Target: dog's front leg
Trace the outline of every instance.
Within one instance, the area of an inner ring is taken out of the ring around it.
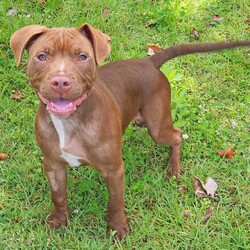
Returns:
[[[65,165],[57,163],[53,163],[53,164],[50,163],[44,159],[44,170],[49,182],[50,186],[52,200],[54,204],[54,208],[53,208],[51,213],[47,218],[50,228],[58,229],[61,226],[66,226],[67,224],[67,220],[69,213],[67,205],[67,197],[66,193],[67,189],[67,178],[66,169]]]
[[[107,209],[108,207],[108,223],[109,229],[116,230],[116,234],[115,237],[119,240],[121,240],[126,234],[130,232],[130,228],[125,214],[124,188],[124,167],[122,162],[118,167],[105,168],[106,170],[101,172],[105,180],[109,193],[109,199]]]

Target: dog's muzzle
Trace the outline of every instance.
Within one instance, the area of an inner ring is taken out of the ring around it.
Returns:
[[[78,99],[74,100],[74,101],[63,98],[58,98],[52,101],[50,101],[45,98],[38,92],[37,93],[38,96],[42,102],[46,105],[46,109],[53,114],[57,116],[68,116],[74,113],[79,105],[85,100],[88,94],[86,90]]]

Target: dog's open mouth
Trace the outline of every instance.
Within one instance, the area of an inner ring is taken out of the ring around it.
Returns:
[[[55,115],[60,116],[68,116],[72,114],[82,102],[86,99],[87,95],[87,92],[83,92],[83,94],[77,99],[72,101],[61,97],[56,99],[52,101],[50,101],[46,99],[38,92],[37,94],[42,102],[46,105],[47,110]]]

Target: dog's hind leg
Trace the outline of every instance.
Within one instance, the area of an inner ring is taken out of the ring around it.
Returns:
[[[181,130],[173,127],[173,124],[171,114],[171,94],[170,85],[165,76],[162,73],[159,81],[156,85],[156,88],[154,92],[150,97],[144,104],[142,108],[142,115],[149,133],[154,141],[158,144],[170,145],[170,158],[168,174],[168,178],[180,175],[180,169],[181,147],[182,145]]]

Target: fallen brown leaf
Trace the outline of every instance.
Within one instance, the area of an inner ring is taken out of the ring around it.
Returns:
[[[195,179],[193,179],[193,185],[195,193],[196,196],[200,198],[201,197],[207,197],[207,195],[205,191],[200,188],[197,180]]]
[[[200,38],[200,35],[198,31],[194,28],[192,30],[193,35],[198,39]]]
[[[205,186],[203,186],[206,191],[207,195],[211,197],[212,198],[214,198],[216,190],[217,190],[218,186],[216,182],[210,177],[209,177],[204,185]]]
[[[17,89],[11,97],[13,99],[19,100],[20,99],[23,97],[22,93],[19,91]]]
[[[212,207],[211,207],[207,209],[206,214],[203,219],[202,222],[202,224],[205,224],[208,219],[213,215],[213,211]]]
[[[10,157],[8,155],[4,153],[0,153],[0,160],[2,160],[8,158]]]
[[[183,215],[186,217],[190,218],[192,216],[190,212],[188,212],[190,211],[186,209],[185,211],[184,209]]]
[[[178,188],[179,192],[183,194],[187,192],[187,188],[184,186],[182,186]]]
[[[210,27],[214,25],[212,23],[208,23],[207,22],[206,27]]]
[[[43,1],[40,1],[38,4],[42,7],[44,7],[47,1],[47,0]]]
[[[10,7],[7,11],[7,16],[11,16],[18,12],[18,8],[16,7]]]
[[[151,200],[149,202],[150,207],[151,206],[153,206],[155,202]]]
[[[151,56],[155,54],[155,51],[151,48],[149,46],[147,54],[149,56]]]
[[[145,199],[147,203],[151,206],[152,206],[156,203],[147,196],[146,199]]]
[[[147,55],[150,56],[154,55],[157,51],[161,50],[161,48],[160,48],[156,45],[150,45],[148,49],[148,51]]]
[[[230,159],[234,158],[234,150],[231,148],[226,149],[221,151],[218,151],[218,154],[222,157],[226,157],[224,158]]]
[[[156,45],[150,45],[149,47],[155,51],[158,51],[162,49]]]
[[[34,241],[34,239],[27,239],[26,241],[25,239],[25,244],[28,246],[32,245]]]
[[[213,17],[213,21],[218,22],[222,21],[224,18],[220,17],[218,16],[220,15],[214,15]]]
[[[214,199],[215,197],[215,193],[218,187],[217,183],[210,177],[208,177],[205,184],[200,178],[196,177],[195,178],[193,181],[194,190],[197,197],[210,197]]]
[[[103,17],[105,20],[108,19],[108,18],[110,14],[110,9],[106,7],[107,8],[103,8],[102,13]]]

